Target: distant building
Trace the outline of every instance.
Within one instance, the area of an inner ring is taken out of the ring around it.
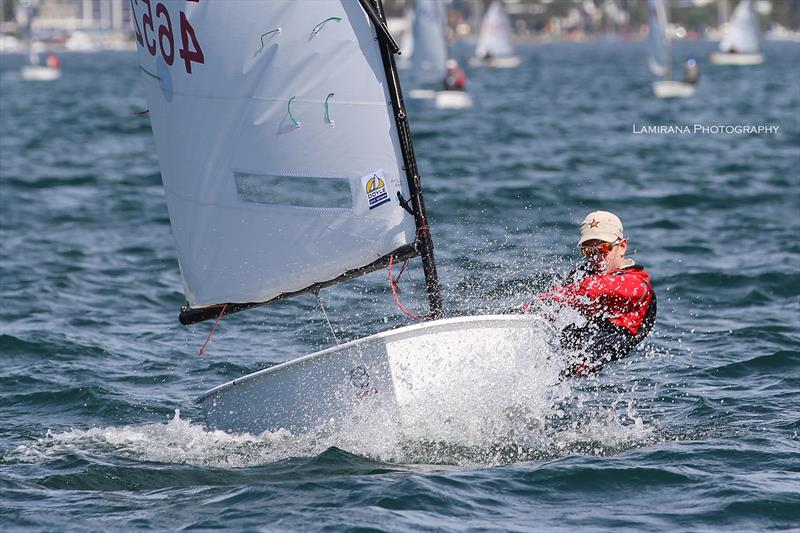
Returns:
[[[3,24],[3,31],[9,31],[9,25],[19,23],[20,13],[26,5],[30,5],[34,10],[33,31],[40,31],[104,30],[118,32],[129,32],[131,27],[131,6],[129,0],[0,0],[0,20]]]

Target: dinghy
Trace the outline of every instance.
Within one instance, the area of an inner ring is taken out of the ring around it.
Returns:
[[[710,57],[711,63],[721,65],[756,65],[762,63],[764,59],[759,47],[759,39],[758,16],[754,9],[752,0],[741,0],[737,6],[729,22],[719,46],[719,52],[712,53]]]
[[[433,100],[437,108],[461,109],[472,106],[471,96],[464,90],[443,90],[448,73],[449,53],[445,31],[446,12],[443,0],[416,0],[415,5],[412,36],[414,44],[411,59],[411,82],[414,87],[410,92],[410,97],[416,99]]]
[[[489,7],[483,19],[474,56],[469,61],[470,66],[478,67],[482,66],[498,68],[516,68],[520,63],[520,58],[514,54],[514,49],[510,22],[501,0],[494,0]]]
[[[657,98],[676,98],[691,97],[695,92],[697,84],[672,80],[671,40],[667,32],[668,20],[666,6],[664,0],[648,0],[649,16],[648,63],[651,73],[662,78],[652,83],[654,93]]]
[[[361,416],[402,424],[415,420],[450,428],[478,409],[486,409],[491,397],[507,406],[510,374],[527,385],[547,371],[558,373],[549,344],[549,326],[536,317],[503,315],[444,318],[430,231],[394,56],[399,49],[386,28],[382,5],[372,0],[269,1],[231,0],[224,2],[174,2],[162,12],[159,24],[175,24],[175,50],[153,41],[152,32],[139,33],[138,57],[187,301],[178,318],[184,324],[198,323],[301,294],[316,294],[325,287],[387,266],[420,256],[430,311],[426,321],[346,343],[223,384],[198,397],[210,428],[255,434],[283,429],[298,434],[325,435],[357,423]],[[135,10],[134,31],[147,12]],[[511,373],[522,365],[528,372]]]
[[[23,79],[29,81],[51,81],[60,78],[61,72],[59,67],[46,64],[42,65],[29,61],[29,63],[22,68],[20,74]],[[32,61],[38,61],[38,58],[37,58]]]
[[[24,4],[25,21],[24,25],[25,43],[25,47],[27,59],[27,64],[23,66],[20,72],[21,78],[27,81],[51,81],[60,78],[61,74],[60,65],[60,61],[57,56],[51,54],[47,58],[45,64],[41,64],[39,56],[33,49],[32,23],[35,15],[35,8],[31,3]]]

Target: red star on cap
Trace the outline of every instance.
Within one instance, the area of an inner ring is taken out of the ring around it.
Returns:
[[[599,226],[599,222],[594,219],[592,219],[590,223],[590,228],[596,228]]]

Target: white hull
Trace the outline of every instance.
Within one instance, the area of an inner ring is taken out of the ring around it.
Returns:
[[[684,98],[693,96],[696,89],[696,85],[691,84],[678,81],[664,80],[653,82],[653,89],[657,98]]]
[[[710,57],[710,61],[712,64],[723,65],[736,65],[740,66],[761,64],[764,59],[763,54],[759,53],[735,53],[713,52]]]
[[[413,99],[428,100],[432,100],[436,98],[437,91],[428,89],[413,89],[409,91],[409,97]]]
[[[460,109],[467,108],[472,106],[472,99],[468,93],[464,91],[440,91],[436,93],[435,102],[437,108],[444,109]]]
[[[43,66],[29,65],[22,68],[21,72],[21,76],[24,80],[35,81],[51,81],[59,78],[61,74],[59,69]]]
[[[503,57],[495,57],[488,60],[477,57],[473,57],[469,59],[468,64],[472,67],[508,68],[515,68],[519,66],[521,62],[519,56],[505,56]]]
[[[549,325],[540,318],[515,315],[489,315],[445,319],[391,330],[302,357],[246,376],[210,390],[197,400],[205,411],[207,424],[214,429],[255,434],[284,429],[296,434],[328,435],[360,422],[387,423],[413,434],[412,427],[430,436],[429,428],[454,428],[486,413],[490,418],[524,400],[536,384],[544,380],[555,383],[561,366],[548,344],[553,334]]]

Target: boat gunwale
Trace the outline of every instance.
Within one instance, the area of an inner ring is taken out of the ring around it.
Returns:
[[[549,327],[549,323],[543,318],[538,316],[507,314],[492,314],[490,315],[472,315],[448,318],[405,326],[374,334],[292,359],[267,368],[250,373],[240,378],[234,379],[210,389],[195,399],[195,403],[201,404],[211,397],[223,391],[272,373],[280,372],[313,359],[319,358],[334,352],[341,351],[389,337],[400,337],[424,329],[428,329],[432,326],[443,327],[479,322],[536,322]]]

